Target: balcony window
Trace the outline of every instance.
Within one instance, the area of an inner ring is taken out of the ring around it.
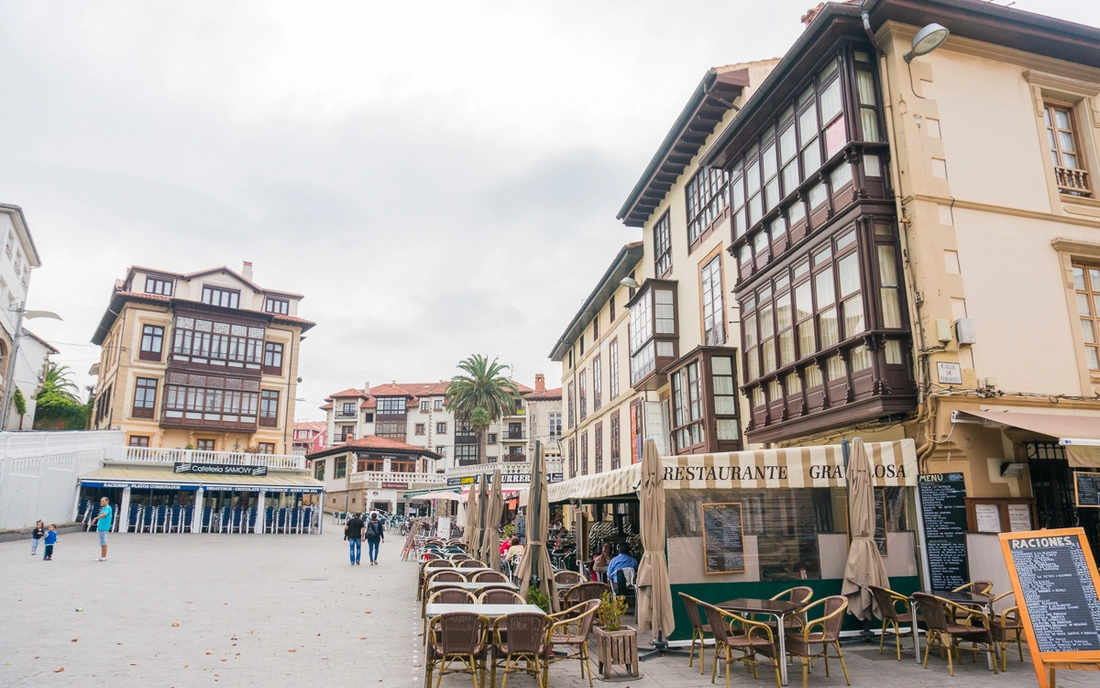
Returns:
[[[575,406],[574,402],[575,390],[575,386],[573,382],[569,382],[567,386],[567,413],[568,427],[571,428],[575,426],[575,412],[574,410]]]
[[[143,325],[142,332],[141,346],[139,354],[139,359],[159,362],[162,358],[162,354],[164,335],[164,327],[149,325]]]
[[[1075,263],[1072,268],[1079,323],[1085,350],[1086,363],[1090,371],[1100,371],[1100,310],[1100,266]]]
[[[636,387],[667,364],[676,358],[678,334],[676,320],[676,293],[675,282],[648,280],[630,304],[630,322],[629,333],[631,364],[631,384]]]
[[[347,473],[347,456],[343,457],[339,457],[335,459],[335,464],[333,476],[334,479],[340,479],[345,477]]]
[[[217,367],[260,371],[263,360],[265,328],[228,323],[181,315],[177,315],[174,326],[172,361]]]
[[[726,337],[722,280],[721,269],[721,256],[716,256],[704,266],[701,273],[701,280],[704,332],[704,344],[708,346],[719,346],[725,343]]]
[[[676,453],[736,451],[741,449],[733,350],[703,347],[676,363],[670,374],[671,390],[672,439]]]
[[[667,211],[654,226],[653,231],[654,238],[655,274],[659,277],[663,277],[670,272],[672,268],[671,245],[671,232],[669,215]]]
[[[158,382],[157,379],[136,377],[133,411],[132,415],[136,418],[153,418],[155,411],[156,394]]]
[[[588,474],[588,432],[583,432],[580,436],[580,472],[582,476]]]
[[[595,356],[592,361],[591,367],[592,371],[592,387],[593,411],[599,410],[602,404],[602,379],[601,360],[599,356]]]
[[[513,422],[508,424],[508,434],[507,436],[509,440],[514,440],[523,439],[523,423]]]
[[[685,186],[689,250],[699,244],[704,236],[721,216],[728,204],[728,174],[720,168],[704,169],[699,170]]]
[[[260,400],[260,414],[259,425],[267,427],[277,427],[278,421],[279,392],[274,390],[262,390]]]
[[[610,458],[610,470],[617,470],[620,466],[620,455],[621,451],[620,444],[620,412],[616,409],[611,415],[609,420]]]
[[[1058,188],[1062,194],[1087,197],[1092,197],[1091,183],[1084,157],[1081,152],[1080,139],[1073,105],[1044,100],[1044,121]]]
[[[278,375],[282,375],[283,343],[265,342],[263,369],[263,374]]]
[[[378,397],[376,411],[380,415],[406,415],[407,409],[407,399],[404,397]]]
[[[285,299],[266,297],[265,300],[265,312],[280,315],[289,315],[289,301]]]
[[[146,277],[145,286],[145,293],[166,296],[172,296],[173,281],[168,279],[152,277]]]
[[[161,421],[161,425],[222,427],[229,429],[248,429],[256,427],[260,393],[257,381],[253,380],[169,372],[165,390],[164,412]]]
[[[548,414],[548,421],[549,437],[552,439],[561,437],[562,433],[562,418],[560,412],[552,412]]]
[[[386,421],[376,423],[375,428],[375,435],[379,437],[385,437],[404,441],[406,437],[406,422],[400,422]]]
[[[204,286],[202,293],[202,303],[227,308],[238,309],[239,305],[240,294],[239,290],[230,290],[214,287]]]
[[[594,473],[603,473],[603,421],[595,423],[594,432],[594,460],[595,462]]]
[[[455,459],[459,465],[470,465],[479,463],[479,445],[476,443],[460,443],[455,445]]]
[[[354,402],[346,402],[341,405],[342,406],[340,416],[346,418],[352,417],[356,417],[356,411]]]
[[[416,459],[397,459],[395,458],[390,460],[390,471],[394,473],[416,473]]]
[[[609,399],[613,400],[619,396],[619,365],[618,344],[617,339],[610,341],[608,350],[609,358]]]

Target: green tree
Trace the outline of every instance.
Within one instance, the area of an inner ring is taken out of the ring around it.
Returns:
[[[91,402],[83,404],[78,397],[79,389],[71,378],[72,372],[68,367],[51,363],[47,369],[40,389],[36,397],[36,405],[34,423],[35,429],[55,429],[76,430],[85,429],[91,409]]]
[[[72,370],[66,366],[50,363],[43,380],[41,389],[36,397],[39,405],[63,405],[80,404],[79,393],[79,388],[71,378]]]
[[[453,377],[447,387],[445,406],[458,420],[468,422],[477,435],[479,444],[479,459],[484,462],[486,453],[486,431],[491,424],[514,412],[516,399],[519,393],[518,386],[503,373],[509,369],[495,358],[490,362],[488,358],[479,354],[474,354],[459,363],[457,367],[462,372]]]
[[[25,396],[20,388],[16,387],[15,391],[13,394],[12,399],[16,413],[18,414],[20,419],[19,424],[19,429],[22,429],[23,418],[27,411]]]

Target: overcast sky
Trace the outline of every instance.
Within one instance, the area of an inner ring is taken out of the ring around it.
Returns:
[[[113,282],[133,263],[183,272],[252,260],[259,285],[303,293],[299,314],[318,323],[302,347],[298,418],[322,418],[316,407],[327,394],[364,383],[449,379],[457,361],[475,351],[502,358],[527,385],[539,371],[556,385],[561,371],[547,355],[620,246],[641,236],[614,216],[707,67],[783,55],[802,29],[799,19],[813,0],[681,2],[418,2],[414,3],[238,2],[0,3],[0,141],[0,201],[22,205],[45,266],[32,273],[29,306],[60,312],[65,322],[35,321],[29,327],[55,343],[83,386],[100,350],[88,343],[107,305]],[[1083,0],[1020,0],[1017,7],[1100,26],[1100,3]]]

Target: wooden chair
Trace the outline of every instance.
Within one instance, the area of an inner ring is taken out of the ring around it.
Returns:
[[[581,678],[585,679],[586,673],[591,688],[593,684],[588,649],[588,640],[600,602],[595,600],[589,600],[557,614],[551,615],[550,640],[551,649],[557,646],[565,646],[566,651],[564,656],[548,654],[550,663],[576,658],[581,664]]]
[[[540,613],[515,613],[498,618],[493,624],[492,629],[493,641],[490,662],[490,687],[495,687],[497,669],[501,668],[504,674],[500,688],[505,688],[508,675],[517,671],[534,674],[540,688],[548,688],[548,663],[550,618]],[[524,663],[524,668],[517,667],[520,662]]]
[[[903,625],[910,625],[914,623],[923,624],[923,620],[919,615],[915,615],[911,602],[908,598],[892,590],[872,585],[870,589],[882,619],[882,623],[880,639],[880,655],[884,653],[884,643],[888,634],[892,637],[896,648],[897,660],[901,661],[901,644],[902,634],[899,627]],[[897,604],[902,604],[902,611],[898,611]]]
[[[844,614],[848,606],[848,599],[841,595],[824,598],[806,607],[802,610],[807,612],[821,605],[823,615],[804,623],[800,631],[786,632],[785,641],[786,649],[789,655],[799,657],[803,663],[803,688],[807,688],[809,671],[815,658],[823,658],[825,662],[826,676],[829,677],[828,650],[830,646],[834,647],[839,658],[847,685],[851,685],[845,662],[839,641],[839,633],[844,620]],[[822,646],[820,652],[813,652],[816,645]]]
[[[468,612],[454,612],[440,615],[429,621],[425,662],[425,688],[430,688],[433,671],[438,671],[437,687],[445,674],[468,673],[473,677],[474,688],[479,688],[478,673],[480,672],[482,686],[485,678],[485,662],[489,643],[490,620],[486,617]],[[462,662],[462,668],[456,669],[449,668],[456,662]]]
[[[586,580],[579,572],[568,570],[563,570],[555,572],[554,577],[555,582],[558,586],[567,585],[574,585],[586,582]]]
[[[516,604],[523,605],[527,604],[525,598],[514,590],[502,588],[491,588],[484,591],[478,596],[477,601],[480,604]]]
[[[691,596],[679,591],[678,595],[682,598],[692,629],[691,645],[689,655],[689,667],[693,665],[695,654],[696,643],[698,642],[700,663],[700,674],[704,674],[705,656],[705,641],[708,634],[713,637],[713,633],[709,623],[704,623],[699,613],[699,606],[705,603]]]
[[[499,572],[491,570],[481,571],[475,573],[470,576],[470,580],[473,582],[494,582],[507,583],[508,581],[507,577],[503,574]]]
[[[993,640],[999,645],[1001,658],[1001,671],[1005,672],[1007,668],[1007,646],[1013,642],[1017,644],[1020,660],[1023,661],[1022,643],[1023,637],[1023,628],[1018,605],[1006,609],[998,615],[994,612],[990,619]],[[1015,594],[1012,590],[991,599],[991,610],[999,600]]]
[[[734,613],[722,610],[715,606],[700,602],[713,633],[715,644],[714,665],[712,669],[712,684],[716,677],[719,659],[726,661],[724,669],[727,688],[730,688],[730,665],[734,662],[743,662],[749,672],[759,679],[759,662],[757,653],[770,658],[775,670],[777,688],[782,688],[774,634],[772,630],[767,624],[750,620]],[[738,657],[733,656],[734,651],[741,653]],[[734,629],[741,628],[740,634]]]
[[[574,586],[568,590],[561,596],[561,600],[568,608],[590,600],[601,600],[604,593],[610,592],[610,586],[604,583],[592,582],[585,582]]]
[[[989,616],[978,610],[961,606],[939,597],[925,593],[914,593],[913,597],[920,609],[928,630],[928,634],[923,665],[926,669],[930,650],[933,644],[937,642],[946,649],[950,675],[954,676],[954,657],[961,659],[960,642],[971,641],[971,648],[965,648],[977,654],[980,645],[984,645],[991,661],[994,673],[998,673],[995,657],[995,648]],[[957,622],[960,617],[964,619],[963,623]],[[972,625],[975,620],[981,625]]]

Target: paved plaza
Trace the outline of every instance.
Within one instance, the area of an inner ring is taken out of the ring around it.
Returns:
[[[350,567],[340,528],[327,523],[324,535],[112,535],[109,562],[99,563],[95,533],[63,534],[51,563],[29,555],[29,541],[0,543],[0,658],[0,686],[148,687],[153,686],[359,686],[379,684],[414,688],[423,684],[420,607],[415,600],[415,565],[399,559],[400,539],[393,536],[383,547],[379,566]],[[1007,675],[996,676],[966,659],[951,679],[945,661],[933,658],[927,671],[920,668],[907,652],[900,663],[865,646],[845,648],[853,686],[1035,686],[1032,667],[1011,658]],[[686,657],[655,658],[642,664],[644,678],[615,678],[614,684],[635,687],[710,686],[709,667],[705,679],[686,666]],[[574,661],[553,666],[550,686],[568,688],[583,686]],[[811,688],[843,687],[838,665],[830,662],[835,674],[828,679],[820,662],[811,678]],[[1098,685],[1097,673],[1060,674],[1059,686]],[[762,672],[759,682],[737,670],[732,685],[764,688],[773,684],[771,674]],[[443,688],[472,686],[468,676],[447,676]],[[533,677],[510,677],[508,685],[535,687]],[[796,663],[791,669],[791,686],[800,685],[801,671]]]

